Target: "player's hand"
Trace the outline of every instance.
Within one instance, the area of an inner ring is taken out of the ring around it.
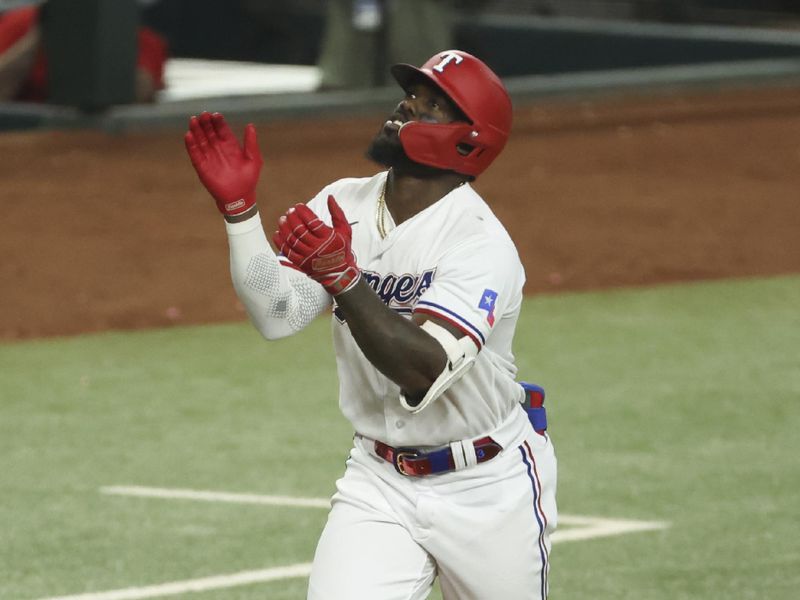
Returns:
[[[337,295],[346,291],[358,282],[361,274],[351,248],[352,230],[343,212],[332,195],[328,195],[328,208],[331,215],[333,227],[326,226],[305,204],[298,204],[279,219],[279,229],[274,233],[273,240],[280,252],[298,268],[317,281],[332,295]]]
[[[256,201],[255,190],[263,160],[259,149],[254,124],[248,124],[245,129],[242,147],[221,114],[204,112],[199,117],[193,116],[189,122],[189,129],[184,138],[186,148],[192,163],[202,183],[214,198],[218,208],[223,215],[232,216],[240,215],[252,207]]]

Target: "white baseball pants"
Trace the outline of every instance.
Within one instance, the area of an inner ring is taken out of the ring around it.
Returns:
[[[449,473],[420,477],[407,477],[396,472],[393,466],[375,455],[370,441],[356,437],[344,475],[338,482],[328,520],[317,547],[308,589],[308,600],[421,600],[428,597],[437,574],[445,600],[545,600],[548,590],[550,535],[556,528],[557,514],[555,494],[557,473],[555,453],[549,437],[535,433],[520,407],[493,436],[505,449],[491,461]]]

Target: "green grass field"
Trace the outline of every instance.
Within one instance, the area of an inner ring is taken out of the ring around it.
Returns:
[[[0,600],[31,600],[161,584],[309,562],[326,514],[325,509],[132,497],[100,493],[103,486],[126,485],[256,494],[327,498],[343,468],[352,432],[338,411],[329,326],[324,318],[296,337],[272,343],[263,342],[249,325],[238,324],[98,335],[0,345]],[[670,522],[669,529],[555,544],[552,558],[551,595],[553,599],[795,599],[800,595],[800,276],[529,298],[526,302],[515,345],[521,376],[547,387],[550,429],[559,457],[559,503],[562,513]],[[180,595],[194,599],[304,599],[304,576]]]

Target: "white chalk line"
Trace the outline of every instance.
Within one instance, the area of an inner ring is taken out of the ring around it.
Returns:
[[[101,493],[116,495],[165,499],[176,499],[200,501],[266,505],[305,508],[317,508],[330,509],[330,499],[234,493],[199,490],[134,486],[109,486],[101,488]],[[581,540],[636,532],[662,529],[668,527],[667,523],[662,522],[604,518],[588,516],[570,515],[559,515],[559,524],[572,527],[568,530],[557,530],[551,537],[552,542]]]
[[[129,588],[73,595],[43,598],[39,600],[137,600],[227,588],[290,578],[305,577],[310,574],[311,563],[291,565],[166,583],[150,586]],[[330,509],[330,499],[235,493],[201,490],[129,486],[108,486],[100,489],[102,494],[137,497],[293,507]],[[667,528],[670,524],[663,522],[605,518],[575,515],[559,515],[559,524],[570,526],[567,530],[557,530],[551,537],[552,543],[583,540]]]
[[[330,509],[331,504],[329,499],[249,494],[184,489],[162,488],[134,486],[108,486],[100,488],[101,493],[105,494],[170,499],[177,499],[214,502],[222,502],[244,504],[254,504],[278,506],[308,508],[319,508]]]
[[[309,576],[311,569],[311,563],[298,564],[259,570],[241,572],[228,575],[220,575],[196,579],[172,582],[149,586],[120,589],[75,595],[51,597],[41,600],[136,600],[212,590],[265,582],[281,579]]]
[[[669,527],[669,523],[657,521],[648,521],[613,519],[572,515],[558,515],[559,525],[570,525],[569,529],[556,531],[551,536],[552,543],[585,540],[596,538],[613,536],[639,532],[661,530]]]

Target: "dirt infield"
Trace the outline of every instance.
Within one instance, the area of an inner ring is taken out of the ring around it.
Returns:
[[[526,106],[517,108],[513,137],[501,158],[476,184],[516,240],[528,274],[528,294],[740,276],[800,272],[800,87]],[[94,132],[9,133],[0,135],[3,229],[0,270],[0,338],[5,340],[106,330],[202,323],[245,318],[229,282],[226,239],[221,219],[196,179],[182,148],[182,131],[117,136]],[[339,177],[369,175],[378,169],[361,156],[384,115],[372,115],[360,119],[266,123],[258,126],[266,163],[258,189],[263,219],[270,226],[288,205],[310,198],[321,186]]]

